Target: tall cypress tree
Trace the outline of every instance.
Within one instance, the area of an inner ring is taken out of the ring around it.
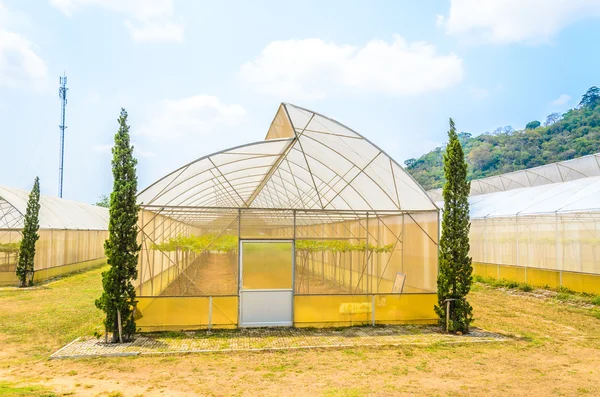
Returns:
[[[451,298],[448,327],[446,331],[467,333],[472,319],[472,308],[466,299],[472,285],[472,270],[471,257],[469,257],[469,233],[470,225],[468,197],[470,190],[470,183],[467,179],[467,164],[464,158],[463,150],[457,135],[454,121],[450,119],[449,139],[443,159],[444,163],[445,183],[443,190],[444,204],[440,245],[438,288],[438,304],[435,309],[445,329],[446,323],[446,300]]]
[[[126,340],[130,339],[136,330],[133,312],[136,301],[135,290],[132,283],[137,277],[137,265],[140,246],[137,242],[138,205],[136,203],[137,183],[136,168],[137,161],[133,156],[133,147],[130,143],[129,127],[127,123],[127,112],[122,108],[118,119],[119,128],[114,138],[115,142],[112,153],[113,190],[110,197],[109,218],[109,238],[105,243],[105,251],[110,269],[102,274],[103,278],[103,294],[95,303],[97,307],[103,310],[107,314],[104,322],[107,332],[112,332],[112,343],[121,341],[121,335]]]
[[[20,246],[18,262],[16,269],[16,273],[19,280],[19,287],[29,286],[33,285],[35,249],[35,245],[39,237],[38,231],[39,229],[39,214],[40,204],[39,205],[40,196],[39,178],[36,175],[33,188],[29,196],[28,203],[24,219],[23,237]]]

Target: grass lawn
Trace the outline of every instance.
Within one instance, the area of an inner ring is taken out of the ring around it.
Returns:
[[[386,348],[230,353],[161,357],[115,358],[48,361],[48,355],[76,337],[101,331],[101,316],[92,303],[101,293],[101,268],[26,290],[0,289],[0,396],[195,396],[264,395],[357,396],[424,395],[440,396],[600,395],[600,308],[587,301],[565,298],[565,294],[552,295],[515,289],[501,289],[477,283],[470,297],[479,327],[517,337],[514,342],[491,344]]]

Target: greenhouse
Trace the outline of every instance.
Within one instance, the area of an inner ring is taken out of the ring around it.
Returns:
[[[180,168],[152,184],[137,196],[141,208],[139,222],[141,249],[138,265],[136,323],[143,330],[253,327],[262,326],[337,326],[361,324],[435,323],[439,210],[426,193],[392,158],[361,135],[338,122],[314,112],[289,104],[281,104],[263,141],[227,149],[199,159]]]
[[[38,233],[40,237],[36,244],[36,251],[34,263],[34,278],[35,282],[100,265],[106,263],[103,246],[108,234],[108,210],[101,207],[62,199],[41,194],[40,201],[39,222],[40,228]],[[15,273],[25,214],[30,192],[19,189],[0,186],[0,285],[17,285],[18,281]]]
[[[569,181],[470,197],[471,211],[471,253],[473,258],[475,274],[484,276],[523,282],[538,286],[561,287],[580,292],[600,294],[600,199],[600,177],[589,177]]]

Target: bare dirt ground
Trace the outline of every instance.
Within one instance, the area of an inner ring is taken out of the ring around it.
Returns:
[[[502,344],[412,346],[374,349],[369,347],[333,350],[315,350],[245,353],[223,353],[165,357],[114,358],[48,361],[49,354],[77,336],[88,335],[100,330],[101,315],[93,306],[93,300],[100,294],[100,273],[103,268],[60,280],[32,290],[0,289],[0,396],[41,396],[64,395],[89,396],[251,396],[259,395],[332,396],[381,396],[404,395],[457,396],[556,396],[600,395],[600,310],[573,305],[541,294],[515,294],[477,284],[470,297],[476,317],[476,325],[487,330],[513,336],[516,341]]]

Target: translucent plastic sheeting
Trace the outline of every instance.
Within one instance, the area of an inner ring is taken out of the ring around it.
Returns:
[[[600,176],[600,153],[598,153],[573,159],[509,173],[471,181],[471,190],[470,195],[472,196],[528,187],[557,183],[596,176]],[[442,200],[442,189],[434,189],[427,192],[434,201],[438,201]]]
[[[471,253],[474,262],[532,268],[596,274],[600,274],[600,213],[557,213],[545,215],[498,218],[472,219],[470,236]]]
[[[242,243],[242,289],[247,290],[282,289],[292,289],[292,276],[293,242],[272,242],[246,241]]]
[[[34,271],[34,283],[41,282],[53,278],[65,275],[71,273],[77,272],[101,266],[106,264],[106,259],[104,258],[62,265]],[[0,269],[0,286],[17,286],[19,282],[18,278],[14,270],[10,271],[4,271]]]
[[[237,211],[214,211],[207,214],[209,221],[203,227],[193,226],[161,214],[142,210],[138,221],[142,248],[139,257],[137,287],[137,294],[141,296],[201,296],[238,294],[238,259],[237,246],[239,218]],[[175,239],[192,236],[203,238],[203,247],[178,246],[169,243]],[[224,241],[229,241],[233,238],[233,245],[229,247],[218,246]]]
[[[349,294],[392,293],[399,276],[405,280],[398,293],[436,292],[438,220],[436,211],[412,213],[382,213],[284,210],[228,209],[195,209],[199,217],[205,214],[208,222],[188,224],[159,213],[143,210],[140,216],[141,242],[142,248],[139,259],[137,287],[139,296],[212,296],[238,294],[239,241],[246,245],[248,240],[293,240],[295,245],[294,290],[296,294]],[[278,251],[273,248],[278,244],[255,242],[262,247],[257,253],[261,259],[275,258]],[[267,280],[271,271],[266,271],[260,276]],[[192,209],[187,209],[188,216],[192,217]]]
[[[590,177],[567,182],[550,184],[546,185],[475,196],[469,197],[470,209],[470,215],[472,219],[492,217],[503,217],[572,212],[600,212],[600,202],[597,198],[600,194],[600,177]],[[442,208],[443,202],[437,203]]]
[[[41,229],[69,229],[73,230],[77,229],[90,230],[108,230],[109,209],[93,205],[67,200],[41,194],[40,199],[39,224]],[[23,228],[24,215],[26,210],[30,192],[15,188],[0,186],[0,229],[10,228],[19,229]]]
[[[56,267],[105,258],[104,243],[108,236],[108,231],[102,230],[73,230],[43,229],[38,231],[39,238],[36,244],[36,254],[34,260],[34,268],[35,272]],[[15,252],[0,252],[0,271],[15,272],[18,257]],[[0,244],[15,243],[22,240],[22,234],[20,230],[0,230]]]
[[[288,104],[282,104],[273,120],[265,141],[233,148],[204,157],[171,173],[144,190],[138,197],[138,202],[147,208],[164,206],[177,207],[276,208],[287,209],[423,211],[436,210],[435,205],[416,182],[396,163],[386,154],[362,136],[341,124],[317,113]],[[179,220],[186,221],[184,213],[179,213]]]

